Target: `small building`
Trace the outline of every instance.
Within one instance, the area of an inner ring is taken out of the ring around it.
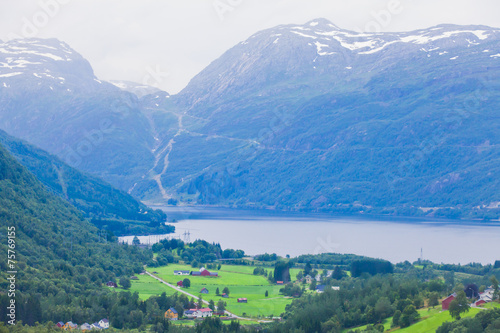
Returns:
[[[196,314],[197,316],[197,318],[201,318],[210,317],[213,315],[213,311],[209,308],[200,308],[202,309],[198,309]]]
[[[238,298],[237,301],[239,303],[247,303],[247,298]]]
[[[109,323],[108,319],[104,318],[99,321],[99,323],[98,323],[101,328],[105,329],[109,328]]]
[[[183,287],[183,281],[181,280],[182,281],[178,281],[177,284],[178,287]]]
[[[282,281],[276,281],[276,284],[278,285],[282,285],[285,283]]]
[[[456,298],[456,294],[454,293],[453,293],[442,301],[442,310],[448,310],[449,308],[450,303]]]
[[[64,330],[73,330],[78,328],[78,325],[74,323],[71,321],[67,322],[63,327]]]
[[[313,278],[309,275],[308,274],[305,278],[307,284],[311,284],[313,280]]]
[[[319,293],[323,293],[325,291],[325,287],[327,286],[324,285],[317,285],[316,288],[316,292]]]
[[[135,276],[131,276],[130,279],[131,280],[139,280],[139,278],[138,277],[134,275]]]
[[[191,319],[195,318],[195,310],[193,309],[188,310],[184,311],[184,316],[189,319]]]
[[[208,294],[209,292],[210,291],[206,288],[202,288],[204,289],[201,289],[200,293],[204,294]]]
[[[93,329],[91,325],[87,323],[85,323],[81,325],[80,328],[81,331],[89,331]]]
[[[483,305],[487,303],[485,300],[479,300],[474,303],[476,305],[474,306],[479,306]]]
[[[100,330],[103,328],[96,322],[91,325],[94,330]]]
[[[178,320],[178,313],[175,308],[171,307],[165,313],[165,318],[169,320]]]
[[[217,277],[218,275],[218,273],[217,272],[213,272],[213,273],[209,271],[203,267],[198,271],[192,271],[189,273],[193,276],[201,276],[208,277],[206,276]]]
[[[228,298],[229,296],[225,293],[223,293],[222,296],[224,298]]]
[[[65,324],[65,323],[61,321],[59,322],[55,325],[59,328],[63,328]]]
[[[118,287],[116,283],[112,281],[108,281],[106,284],[106,286],[112,288],[116,288]]]
[[[174,270],[174,275],[190,275],[190,271],[188,270]]]
[[[331,286],[332,290],[339,291],[340,290],[340,286],[332,286],[332,288]]]
[[[209,308],[202,308],[198,309],[190,309],[185,311],[184,314],[187,318],[192,319],[199,319],[203,318],[210,317],[213,315],[213,311]]]

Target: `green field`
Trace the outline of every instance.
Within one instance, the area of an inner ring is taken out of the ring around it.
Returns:
[[[185,290],[196,296],[202,296],[203,299],[208,301],[212,299],[216,304],[221,297],[227,304],[227,310],[241,316],[260,317],[278,316],[285,311],[286,304],[291,303],[292,299],[279,294],[279,291],[283,286],[272,284],[263,276],[253,275],[254,266],[222,265],[220,270],[210,270],[219,272],[219,277],[183,276],[177,276],[173,274],[174,270],[197,270],[188,265],[172,264],[171,265],[154,268],[146,268],[150,273],[157,272],[157,276],[170,283],[175,284],[179,281],[185,278],[189,278],[191,282],[191,287]],[[174,289],[170,288],[148,276],[140,276],[138,281],[132,281],[132,286],[131,290],[139,292],[141,298],[144,299],[154,295],[158,295],[165,291],[167,294],[176,292]],[[216,289],[219,288],[220,294],[226,285],[230,291],[229,298],[224,298],[216,295]],[[299,269],[292,269],[290,273],[294,279],[299,271]],[[247,298],[249,303],[238,303],[237,298]],[[201,289],[206,288],[209,290],[209,294],[200,294]],[[268,298],[265,297],[265,291],[268,291]],[[273,268],[268,268],[269,272]]]
[[[139,280],[131,280],[131,287],[129,290],[132,292],[138,292],[141,299],[145,300],[152,296],[161,294],[164,292],[168,295],[173,295],[176,291],[169,287],[153,278],[148,275],[138,275]]]
[[[440,306],[437,306],[433,309],[427,308],[419,310],[421,317],[420,321],[406,328],[396,328],[391,330],[392,317],[385,319],[382,323],[387,331],[402,333],[422,333],[433,332],[444,323],[448,321],[453,321],[448,311],[442,311]],[[462,318],[472,317],[484,310],[480,308],[471,308],[469,312],[462,314]],[[353,331],[357,329],[361,330],[365,329],[367,325],[355,328],[345,329],[343,332]],[[500,304],[496,303],[488,303],[484,308],[500,307]]]

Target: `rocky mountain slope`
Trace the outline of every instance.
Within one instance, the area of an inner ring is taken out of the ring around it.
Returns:
[[[78,161],[78,167],[102,177],[139,198],[151,201],[179,201],[189,203],[305,210],[441,215],[452,217],[465,216],[496,217],[499,194],[499,112],[500,30],[491,27],[445,25],[404,33],[360,33],[344,30],[322,18],[302,25],[285,25],[259,32],[229,50],[194,78],[182,92],[174,96],[159,91],[139,98],[95,78],[87,62],[73,52],[66,57],[67,46],[56,41],[29,40],[4,43],[0,49],[0,127],[61,157]],[[104,118],[102,140],[98,131]],[[80,150],[76,157],[66,149]],[[55,50],[39,48],[46,44]]]

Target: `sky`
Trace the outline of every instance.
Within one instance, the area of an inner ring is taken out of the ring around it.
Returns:
[[[407,31],[429,27],[444,23],[459,24],[480,24],[500,28],[500,1],[495,0],[263,0],[1,0],[0,5],[0,39],[4,41],[20,37],[57,38],[67,43],[90,62],[98,78],[105,80],[126,80],[156,86],[172,94],[177,93],[188,84],[189,80],[228,49],[259,31],[282,24],[303,24],[316,18],[325,18],[341,28],[359,31]]]

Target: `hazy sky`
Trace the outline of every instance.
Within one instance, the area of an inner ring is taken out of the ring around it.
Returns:
[[[354,30],[408,31],[444,23],[465,24],[482,24],[500,28],[500,2],[496,0],[287,0],[0,0],[0,39],[7,40],[14,36],[47,38],[54,37],[66,42],[90,61],[98,77],[105,80],[127,80],[159,86],[170,93],[177,93],[188,83],[190,79],[229,48],[260,30],[282,24],[296,23],[301,24],[322,16],[342,28]]]

